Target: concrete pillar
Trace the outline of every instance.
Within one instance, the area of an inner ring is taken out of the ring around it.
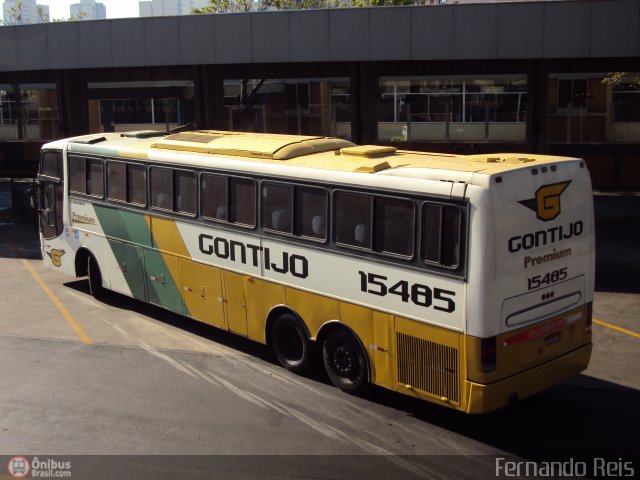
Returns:
[[[358,144],[374,144],[377,140],[377,111],[378,89],[379,78],[377,72],[370,63],[358,62],[354,62],[351,66],[350,84],[351,98],[352,124],[352,141]]]
[[[216,67],[212,65],[201,65],[194,67],[193,75],[194,83],[194,115],[197,128],[204,129],[225,129],[224,112],[224,84],[223,79]]]
[[[547,104],[549,75],[546,67],[542,61],[538,60],[530,60],[527,81],[527,123],[526,127],[527,139],[527,147],[529,152],[543,154],[548,152],[548,119]]]
[[[66,137],[87,134],[90,132],[89,122],[88,90],[86,76],[82,71],[76,70],[62,70],[57,73],[56,83],[61,129],[61,136]]]

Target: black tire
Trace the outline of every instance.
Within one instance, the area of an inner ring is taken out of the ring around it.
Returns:
[[[271,332],[271,345],[278,362],[286,369],[297,374],[302,374],[308,372],[311,366],[313,360],[312,349],[307,332],[299,319],[290,314],[283,314],[275,319]]]
[[[353,333],[344,328],[339,328],[331,331],[323,344],[323,360],[326,371],[334,385],[343,391],[352,394],[359,393],[366,389],[369,383],[369,370],[366,353],[358,340]]]
[[[102,283],[102,278],[101,274],[100,269],[97,262],[93,256],[89,256],[88,261],[88,272],[90,292],[95,299],[99,300],[103,300],[105,296],[105,290]]]

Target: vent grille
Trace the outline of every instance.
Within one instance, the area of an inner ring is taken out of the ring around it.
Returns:
[[[440,398],[446,397],[452,403],[459,403],[458,349],[453,348],[401,333],[396,334],[398,358],[398,382]]]

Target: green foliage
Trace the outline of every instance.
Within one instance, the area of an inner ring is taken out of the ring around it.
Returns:
[[[640,72],[610,72],[607,77],[603,78],[601,82],[605,84],[616,86],[621,85],[625,85],[640,86]]]
[[[398,6],[411,5],[426,4],[428,0],[210,0],[210,5],[202,8],[193,9],[191,13],[198,14],[232,12],[275,10],[292,10],[333,8],[358,7]]]

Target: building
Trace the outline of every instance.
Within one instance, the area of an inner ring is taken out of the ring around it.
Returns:
[[[106,8],[104,4],[98,3],[94,0],[79,0],[81,2],[70,5],[70,18],[76,20],[83,20],[106,19]]]
[[[193,123],[196,127],[344,137],[361,144],[389,144],[408,149],[461,153],[546,153],[584,158],[597,188],[640,188],[640,2],[633,0],[570,0],[537,2],[522,1],[381,8],[352,8],[239,13],[231,15],[181,15],[88,22],[64,22],[46,26],[0,28],[0,112],[0,139],[40,141],[79,134],[140,129],[168,129],[178,124]]]
[[[5,0],[3,4],[3,21],[5,25],[32,24],[49,22],[50,17],[49,12],[49,7],[45,5],[40,5],[36,4],[36,0]]]
[[[177,16],[175,15],[189,15],[194,8],[201,8],[210,4],[209,0],[148,0],[139,2],[139,13],[140,17]]]

